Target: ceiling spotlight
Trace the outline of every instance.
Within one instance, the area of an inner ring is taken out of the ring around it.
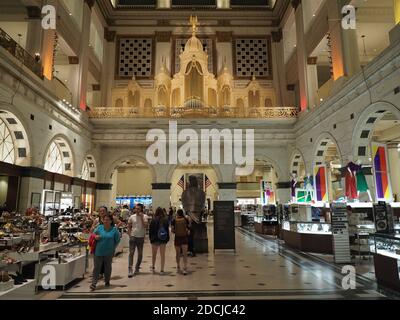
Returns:
[[[323,98],[320,98],[320,101],[323,102]]]

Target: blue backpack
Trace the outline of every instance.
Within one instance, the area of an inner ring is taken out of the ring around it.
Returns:
[[[161,222],[163,221],[159,221],[160,227],[159,225],[158,234],[158,239],[161,241],[166,241],[168,236],[168,232],[165,227],[163,223]]]

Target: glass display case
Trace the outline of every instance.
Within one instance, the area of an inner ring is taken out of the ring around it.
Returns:
[[[370,235],[369,239],[369,243],[370,249],[372,253],[378,254],[399,260],[400,260],[400,235],[389,235],[376,233]]]
[[[289,231],[300,233],[315,234],[331,234],[331,224],[314,222],[302,222],[284,221],[283,224],[283,229]]]

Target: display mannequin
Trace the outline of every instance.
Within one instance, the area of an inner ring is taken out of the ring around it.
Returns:
[[[358,199],[356,183],[356,174],[358,166],[358,165],[352,162],[350,162],[346,167],[345,186],[346,184],[346,196],[348,200],[351,199],[355,200]]]
[[[296,191],[297,181],[298,183],[297,179],[297,175],[294,173],[292,173],[291,176],[291,190],[292,202],[295,202],[296,200]]]
[[[313,193],[314,189],[313,184],[313,177],[309,174],[311,173],[307,173],[306,177],[304,179],[304,188],[306,191],[306,202],[309,198],[310,196],[311,202],[313,199]]]
[[[372,202],[372,198],[371,193],[368,186],[365,176],[363,172],[362,165],[360,160],[357,160],[356,182],[357,192],[357,196],[359,199],[360,193],[365,192],[367,192],[369,199],[370,202]]]

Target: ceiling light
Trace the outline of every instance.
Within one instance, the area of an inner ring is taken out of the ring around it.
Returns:
[[[323,98],[320,98],[320,101],[323,102]]]

